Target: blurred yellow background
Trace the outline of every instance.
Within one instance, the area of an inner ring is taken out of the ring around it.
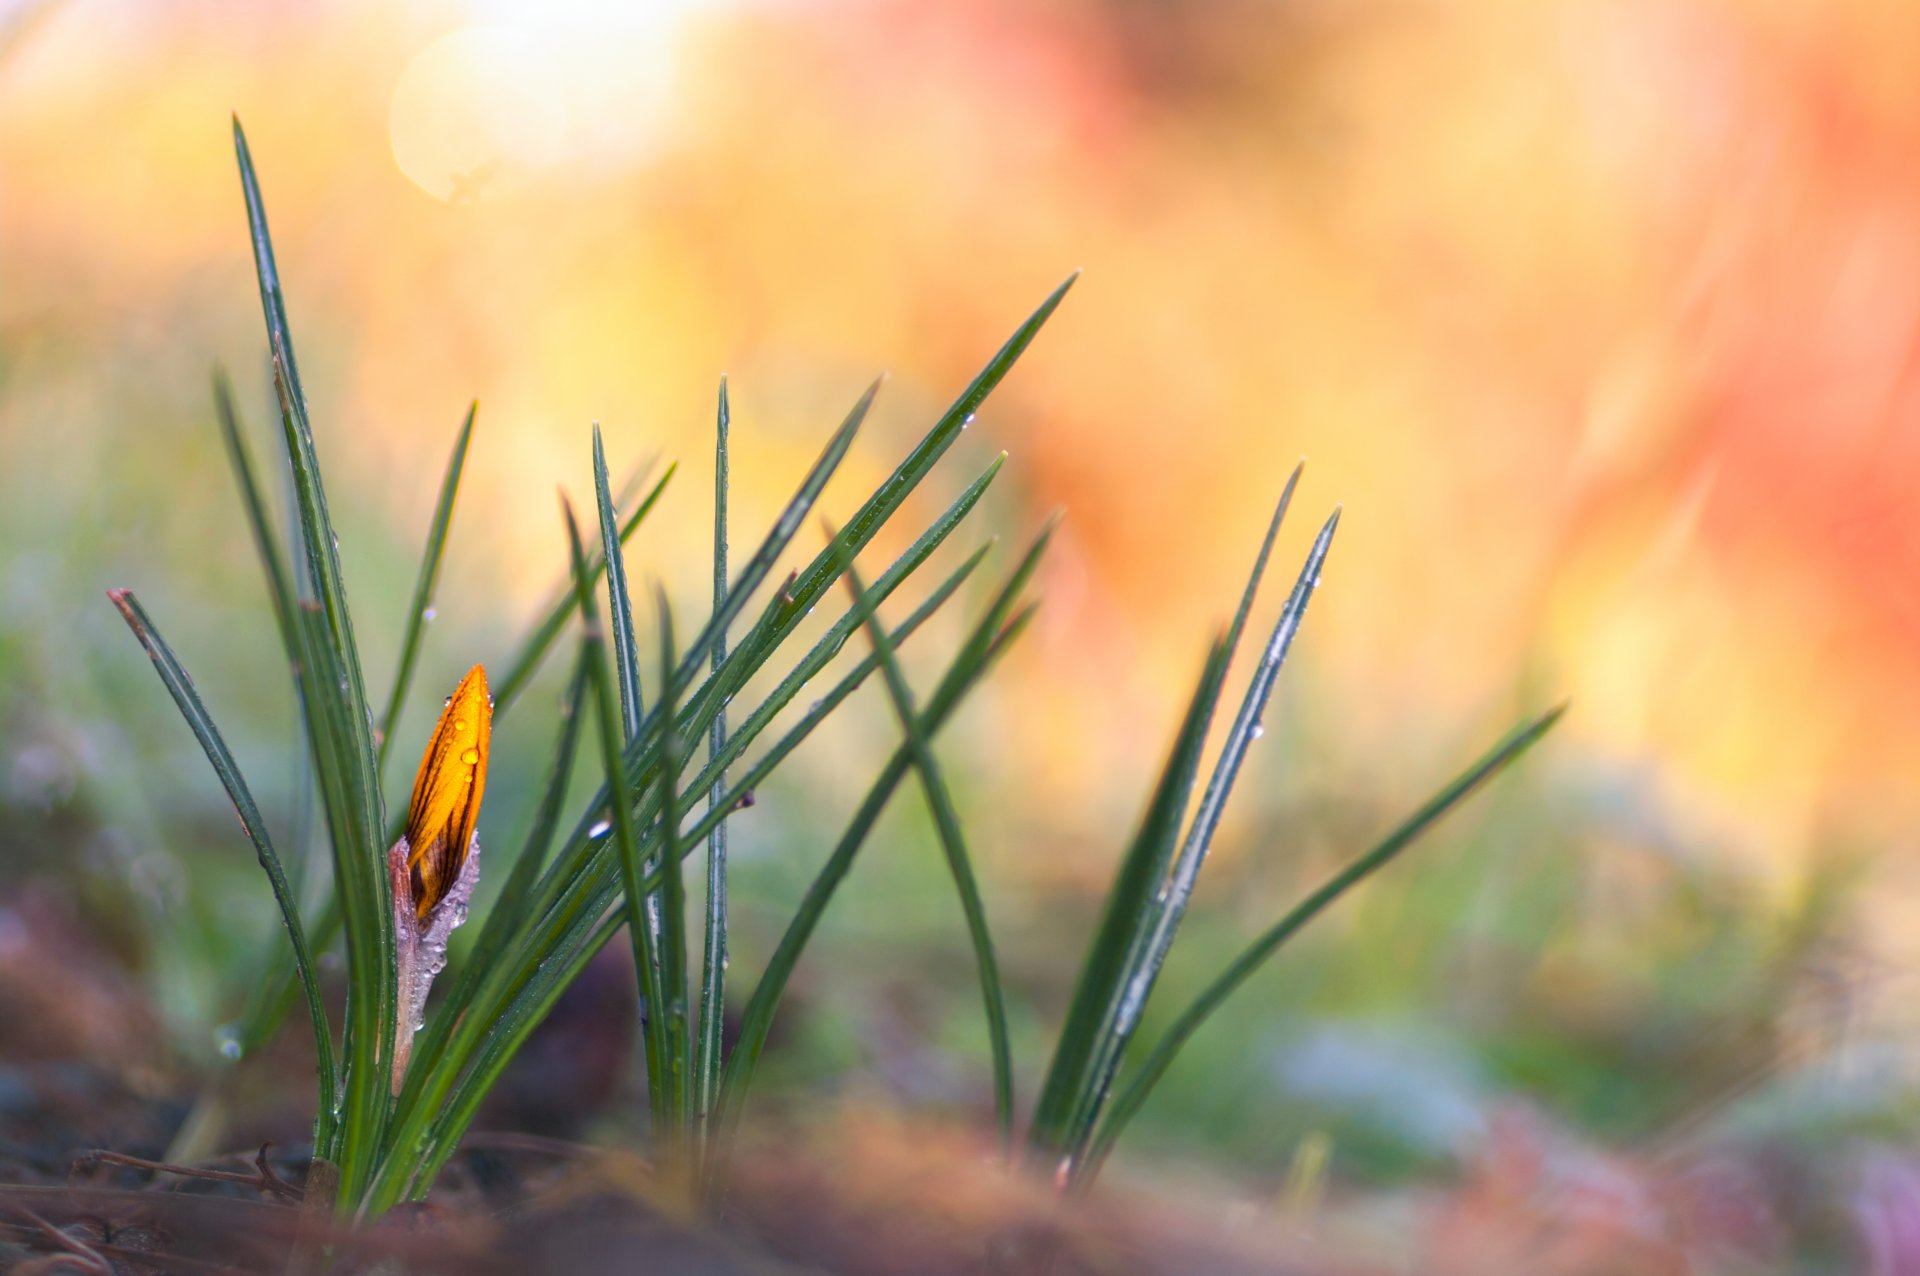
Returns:
[[[1520,0],[1171,4],[1142,0],[588,3],[72,3],[0,5],[0,532],[10,608],[43,607],[49,626],[117,628],[98,589],[130,583],[157,601],[184,554],[246,555],[209,419],[206,370],[230,365],[262,418],[259,322],[227,123],[238,112],[259,165],[332,486],[416,544],[449,441],[470,398],[481,407],[435,644],[462,647],[461,620],[532,610],[560,566],[554,484],[587,488],[587,424],[604,422],[617,469],[656,450],[686,463],[638,558],[700,614],[715,381],[733,377],[737,544],[754,535],[870,376],[890,371],[881,411],[825,506],[843,516],[1031,308],[1075,267],[1086,274],[935,485],[948,495],[1002,447],[1011,453],[995,512],[1013,537],[1065,506],[1064,543],[1043,578],[1044,621],[983,713],[1018,728],[978,764],[1104,868],[1296,456],[1310,461],[1268,598],[1268,616],[1319,518],[1344,501],[1342,530],[1275,712],[1311,718],[1315,753],[1267,766],[1414,799],[1526,704],[1573,698],[1559,754],[1578,759],[1599,803],[1645,807],[1690,842],[1779,881],[1824,845],[1897,846],[1920,814],[1920,8],[1890,0]],[[400,607],[412,562],[392,567],[393,597],[356,598],[361,613]]]

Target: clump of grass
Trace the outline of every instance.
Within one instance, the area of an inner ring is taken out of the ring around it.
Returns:
[[[674,473],[670,467],[623,520],[603,444],[592,436],[597,547],[562,499],[568,576],[556,602],[516,649],[484,708],[486,676],[477,668],[448,703],[401,820],[388,814],[382,775],[403,717],[477,415],[467,411],[441,484],[383,713],[374,718],[257,176],[238,121],[233,127],[293,497],[290,532],[277,533],[225,379],[215,378],[216,412],[262,566],[300,711],[312,790],[325,817],[331,875],[304,909],[243,776],[180,662],[130,590],[112,594],[213,765],[267,874],[284,926],[285,961],[250,1006],[239,1037],[262,1042],[294,1003],[304,1001],[317,1048],[313,1186],[326,1185],[340,1212],[362,1218],[426,1194],[512,1055],[597,950],[624,928],[635,951],[651,1131],[661,1161],[689,1193],[715,1200],[726,1188],[729,1149],[790,976],[883,809],[910,773],[927,799],[972,945],[989,1039],[998,1131],[1011,1156],[1018,1122],[1004,988],[961,822],[933,747],[936,734],[1033,619],[1026,591],[1051,539],[1050,523],[1017,559],[922,700],[894,655],[983,563],[985,545],[964,559],[891,630],[879,613],[965,521],[1001,468],[997,458],[868,586],[855,559],[896,515],[1061,302],[1072,278],[1049,296],[811,561],[773,588],[774,572],[868,417],[879,383],[859,397],[743,567],[729,573],[727,386],[717,404],[712,610],[683,648],[664,595],[657,598],[659,649],[642,652],[623,551]],[[1187,817],[1211,723],[1298,474],[1287,484],[1231,625],[1212,646],[1137,835],[1123,856],[1025,1133],[1026,1158],[1068,1184],[1086,1184],[1187,1038],[1287,938],[1541,736],[1558,711],[1523,725],[1257,940],[1182,1014],[1112,1098],[1124,1059],[1332,543],[1338,511],[1322,527],[1257,664],[1198,805]],[[858,686],[878,671],[903,736],[805,893],[746,1002],[739,1039],[728,1054],[719,1037],[727,966],[726,820]],[[580,623],[572,674],[527,836],[470,950],[416,1024],[450,927],[463,921],[480,850],[472,824],[486,780],[486,737],[459,734],[505,718],[575,615]],[[840,580],[848,607],[737,722],[728,709],[755,674],[798,650],[797,626]],[[871,649],[784,731],[773,722],[859,631]],[[589,719],[598,739],[600,791],[565,825],[564,802]],[[337,1035],[321,993],[315,957],[344,936],[347,997]],[[682,860],[705,845],[707,887],[696,978]]]

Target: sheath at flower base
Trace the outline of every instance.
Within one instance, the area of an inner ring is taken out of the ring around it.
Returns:
[[[433,979],[445,965],[449,933],[465,920],[478,876],[479,848],[476,825],[485,785],[493,704],[482,665],[470,669],[449,699],[426,747],[413,787],[405,833],[387,854],[393,896],[398,993],[396,1031],[391,1089],[398,1095]]]

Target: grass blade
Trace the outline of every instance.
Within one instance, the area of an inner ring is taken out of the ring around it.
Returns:
[[[724,1188],[728,1145],[790,976],[832,898],[899,783],[911,766],[911,746],[905,743],[896,750],[864,798],[836,846],[811,883],[759,980],[744,1012],[738,1041],[723,1071],[706,1187],[710,1197]],[[1000,607],[997,603],[957,654],[919,721],[919,735],[933,735],[1032,617],[1030,608],[999,628]]]
[[[554,591],[555,600],[529,632],[513,658],[506,666],[507,672],[494,688],[496,721],[521,694],[536,672],[577,606],[574,581],[570,571]],[[667,468],[621,527],[620,543],[627,543],[652,511],[677,471],[677,462]],[[605,556],[595,555],[588,561],[588,586],[596,585],[606,565]]]
[[[1113,887],[1109,890],[1102,920],[1089,947],[1029,1129],[1029,1148],[1037,1161],[1051,1161],[1072,1149],[1098,1110],[1097,1067],[1101,1051],[1111,1044],[1111,1025],[1121,1016],[1120,1003],[1126,991],[1126,963],[1149,922],[1154,894],[1164,883],[1165,864],[1179,829],[1183,794],[1198,766],[1209,712],[1223,682],[1227,660],[1223,637],[1212,646],[1181,726],[1135,838],[1122,859]]]
[[[612,500],[601,430],[596,423],[592,430],[595,491],[602,539],[602,557],[606,566],[610,632],[621,703],[624,738],[630,745],[638,736],[643,713],[638,655],[631,601],[620,538],[618,518]]]
[[[594,604],[577,523],[570,504],[561,496],[584,633],[583,637],[610,799],[612,839],[627,888],[628,924],[640,986],[640,1014],[646,1037],[645,1060],[649,1102],[656,1134],[664,1130],[666,1085],[662,1072],[666,1059],[664,1023],[659,1012],[663,999],[658,956],[650,940],[652,930],[646,912],[647,891],[641,885],[645,875],[622,747],[624,739],[613,689],[605,665],[605,637]]]
[[[692,1041],[688,1025],[688,999],[686,903],[682,866],[683,845],[679,836],[680,812],[678,785],[683,746],[674,731],[675,711],[672,677],[676,662],[671,611],[663,591],[657,595],[660,629],[660,663],[662,687],[659,787],[659,852],[647,869],[657,869],[661,882],[650,898],[659,900],[660,928],[660,977],[665,999],[654,1006],[654,1016],[664,1022],[663,1036],[668,1053],[662,1072],[668,1086],[663,1102],[669,1118],[666,1130],[669,1163],[686,1153],[691,1116]]]
[[[315,964],[292,890],[249,788],[186,672],[129,589],[109,590],[109,596],[149,655],[157,671],[226,790],[269,882],[293,951],[295,965],[309,1011],[316,1052],[318,1091],[315,1142],[321,1148],[333,1144],[337,1087],[333,1041],[315,973]]]
[[[1192,1035],[1278,948],[1346,892],[1392,860],[1473,791],[1513,762],[1556,724],[1567,708],[1564,704],[1514,729],[1372,848],[1347,865],[1243,950],[1171,1025],[1111,1107],[1079,1174],[1082,1181],[1091,1181],[1121,1133]]]
[[[416,665],[425,625],[430,616],[451,518],[477,414],[477,401],[467,412],[448,461],[427,536],[419,577],[412,598],[392,688],[378,734],[377,770],[382,776]]]
[[[1106,1094],[1174,941],[1220,819],[1251,743],[1257,738],[1278,677],[1319,580],[1341,514],[1337,507],[1318,533],[1253,674],[1192,823],[1172,865],[1163,895],[1156,898],[1135,952],[1129,955],[1126,992],[1116,1006],[1118,1017],[1106,1028],[1095,1070],[1094,1094]],[[1229,654],[1247,615],[1273,535],[1271,529],[1229,635]],[[1272,525],[1276,531],[1293,488],[1291,480]],[[1092,1135],[1090,1124],[1078,1130],[1082,1140]]]
[[[270,602],[288,659],[298,678],[299,641],[295,616],[296,594],[283,549],[275,533],[242,430],[229,381],[223,371],[214,372],[213,391],[221,435],[241,495],[251,533],[265,574]]]
[[[338,765],[342,783],[322,786],[331,796],[327,811],[348,942],[349,996],[344,1048],[345,1109],[342,1120],[341,1201],[356,1201],[372,1168],[387,1114],[387,1053],[391,1048],[395,1018],[393,917],[382,860],[384,815],[370,711],[305,396],[290,340],[283,296],[258,181],[243,132],[236,117],[233,131],[266,327],[274,362],[305,553],[324,623],[310,632],[323,641],[309,644],[309,660],[325,673],[312,684],[318,693],[307,709],[323,726],[333,758],[316,749],[316,766]]]
[[[722,1059],[726,976],[728,961],[728,841],[723,809],[719,804],[727,781],[724,765],[716,765],[707,796],[709,812],[720,815],[708,837],[702,976],[697,1015],[692,1097],[695,1118],[702,1129],[716,1095]],[[727,380],[721,377],[716,416],[712,614],[721,615],[727,600],[730,407]],[[724,701],[717,703],[709,729],[708,754],[710,763],[718,763],[727,746],[727,713]],[[726,657],[726,625],[716,626],[711,646],[710,675],[717,676]]]
[[[1004,994],[985,911],[956,810],[930,742],[921,728],[914,697],[855,566],[846,564],[846,581],[858,609],[864,615],[868,637],[882,671],[890,699],[903,732],[913,767],[918,773],[962,907],[975,956],[989,1034],[997,1120],[1004,1152],[1010,1151],[1013,1132],[1013,1076]]]

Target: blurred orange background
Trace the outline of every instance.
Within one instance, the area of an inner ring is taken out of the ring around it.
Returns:
[[[881,411],[825,507],[843,516],[1041,297],[1076,267],[1085,276],[935,483],[948,497],[1000,448],[1011,452],[994,511],[1014,538],[1064,506],[1065,538],[1045,577],[1043,624],[983,713],[1014,731],[973,760],[1042,820],[1104,849],[1087,872],[1101,874],[1296,456],[1310,461],[1275,573],[1288,578],[1323,512],[1344,501],[1340,536],[1275,711],[1312,720],[1315,754],[1266,765],[1414,799],[1525,706],[1573,698],[1559,754],[1579,759],[1599,803],[1639,804],[1764,882],[1791,879],[1827,845],[1900,846],[1920,808],[1920,8],[1888,0],[1487,0],[1481,3],[854,2],[149,4],[81,0],[0,8],[0,502],[12,606],[47,605],[56,625],[114,627],[98,588],[124,582],[155,594],[182,552],[246,556],[210,422],[204,374],[222,361],[263,406],[259,321],[226,120],[239,113],[259,164],[332,486],[417,544],[447,445],[470,398],[481,410],[435,643],[460,647],[462,622],[535,606],[561,563],[552,487],[587,488],[587,423],[604,422],[617,469],[657,449],[686,463],[638,555],[692,616],[702,603],[714,384],[729,372],[735,401],[736,543],[750,540],[871,375],[891,372]],[[393,598],[356,599],[360,612],[401,606],[411,562],[393,567]]]

